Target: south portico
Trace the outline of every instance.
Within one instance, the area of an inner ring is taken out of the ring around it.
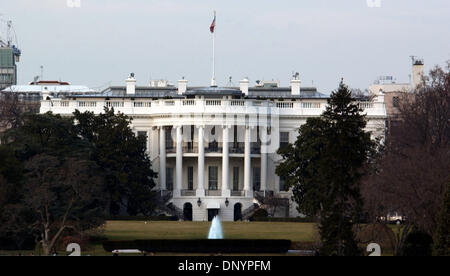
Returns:
[[[242,219],[243,212],[247,209],[252,207],[254,203],[254,198],[241,198],[233,197],[229,198],[215,197],[205,197],[201,198],[191,197],[176,198],[174,197],[171,202],[177,206],[181,206],[185,220],[202,221],[210,221],[217,215],[223,221],[238,221]],[[187,213],[191,211],[191,214]]]

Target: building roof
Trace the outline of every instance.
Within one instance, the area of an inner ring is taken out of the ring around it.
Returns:
[[[46,89],[50,93],[95,93],[98,91],[88,88],[87,86],[75,85],[14,85],[2,90],[3,92],[24,93],[42,93]]]
[[[178,88],[172,86],[168,87],[137,86],[135,89],[135,94],[129,95],[126,94],[126,86],[111,86],[101,92],[102,93],[80,95],[79,97],[88,98],[102,98],[106,97],[111,98],[121,98],[125,97],[142,98],[182,98],[192,96],[203,96],[209,98],[228,96],[239,97],[244,97],[242,91],[237,87],[187,87],[186,92],[182,95],[178,95]],[[330,97],[317,91],[316,87],[302,87],[300,90],[300,95],[291,95],[291,87],[249,87],[248,98],[281,98],[286,99],[309,98],[327,98]]]

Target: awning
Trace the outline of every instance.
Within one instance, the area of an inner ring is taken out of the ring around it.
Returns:
[[[211,202],[208,202],[207,205],[207,209],[220,209],[220,203],[215,201]]]

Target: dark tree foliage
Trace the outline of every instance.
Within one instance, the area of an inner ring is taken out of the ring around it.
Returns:
[[[146,141],[145,137],[137,137],[130,128],[131,119],[122,113],[114,114],[114,110],[105,108],[105,112],[99,115],[95,115],[91,112],[82,113],[77,110],[74,114],[74,118],[76,121],[76,129],[83,139],[90,142],[94,146],[93,155],[93,159],[102,169],[106,176],[106,188],[110,196],[109,210],[111,215],[117,215],[123,205],[126,209],[128,214],[133,215],[139,214],[150,215],[155,210],[156,194],[152,190],[155,185],[154,179],[156,175],[151,168],[151,162],[146,152]]]
[[[438,225],[435,236],[434,251],[434,255],[443,256],[450,256],[450,180],[447,185],[446,191],[443,200],[438,222]]]
[[[365,203],[365,208],[374,222],[381,216],[396,212],[406,217],[405,223],[400,227],[396,245],[393,254],[400,255],[407,235],[411,229],[424,232],[436,239],[443,241],[436,232],[439,228],[440,215],[446,207],[444,197],[450,176],[450,61],[445,69],[438,66],[431,70],[427,81],[418,89],[411,93],[405,93],[400,99],[397,117],[390,118],[392,122],[387,134],[384,150],[373,164],[373,169],[363,182],[362,192]]]
[[[309,118],[306,123],[299,128],[299,134],[296,143],[278,151],[285,160],[275,169],[278,175],[286,177],[288,185],[293,187],[294,199],[298,204],[298,211],[306,215],[319,217],[320,223],[319,228],[322,242],[321,255],[356,255],[360,254],[351,226],[360,218],[362,207],[362,201],[360,193],[360,181],[363,171],[362,169],[374,152],[376,143],[371,140],[370,134],[364,131],[366,124],[365,117],[355,103],[347,86],[341,83],[338,90],[332,93],[326,110],[320,118]]]
[[[41,244],[45,254],[50,254],[59,238],[66,234],[68,230],[79,232],[101,225],[104,220],[107,195],[104,191],[102,172],[91,159],[92,146],[80,138],[76,132],[71,120],[47,113],[42,115],[32,114],[23,115],[18,126],[7,131],[5,135],[8,144],[0,146],[0,159],[7,161],[1,163],[0,170],[3,179],[0,183],[0,222],[0,239],[6,240],[13,239],[17,248],[22,249],[22,245],[31,235]]]

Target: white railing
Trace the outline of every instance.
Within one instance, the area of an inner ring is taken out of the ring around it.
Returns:
[[[231,106],[245,106],[245,101],[241,100],[231,100],[230,103]]]
[[[321,108],[321,104],[320,103],[310,102],[303,102],[302,104],[302,108],[309,109],[314,109],[318,108],[317,109]]]
[[[295,105],[291,102],[277,102],[276,104],[277,108],[285,109],[288,108],[293,108],[294,106]]]
[[[221,106],[221,100],[206,100],[206,106]]]
[[[371,102],[362,102],[358,103],[358,105],[359,109],[366,110],[364,109],[369,109],[373,108],[374,104]]]
[[[140,101],[126,100],[120,101],[116,100],[106,101],[98,100],[96,101],[88,99],[84,100],[53,99],[41,101],[41,113],[45,113],[51,111],[56,114],[72,114],[76,109],[80,109],[84,111],[91,111],[97,114],[104,112],[103,107],[114,107],[115,111],[131,115],[148,115],[157,114],[160,116],[187,113],[191,114],[196,113],[204,113],[213,114],[230,112],[241,114],[253,114],[261,112],[271,112],[275,114],[290,116],[319,116],[325,109],[327,105],[326,99],[314,101],[274,101],[236,100],[200,99],[167,99]],[[371,116],[386,116],[385,106],[383,102],[357,102],[358,106],[363,110],[364,114]],[[263,107],[268,109],[261,109]]]
[[[134,102],[134,107],[137,108],[144,108],[151,107],[151,102]]]
[[[124,107],[124,102],[120,101],[107,101],[105,104],[106,107],[110,107],[117,108]]]
[[[194,106],[195,104],[195,100],[183,100],[183,106]]]
[[[97,102],[96,104],[96,102],[88,101],[79,101],[78,103],[78,107],[96,107]]]

